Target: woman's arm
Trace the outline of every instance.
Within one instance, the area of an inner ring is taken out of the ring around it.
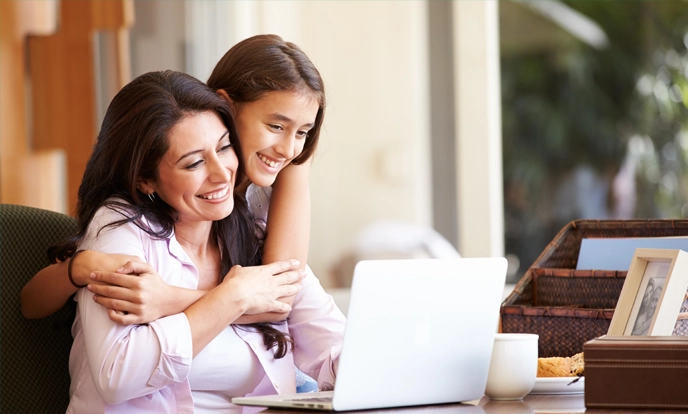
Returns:
[[[290,307],[276,299],[282,296],[295,295],[300,288],[299,282],[303,276],[294,263],[284,261],[265,266],[243,268],[237,265],[233,268],[222,283],[207,293],[183,313],[169,316],[145,325],[121,325],[113,322],[102,307],[91,300],[92,294],[86,289],[80,290],[78,294],[81,327],[92,378],[100,395],[107,403],[115,404],[153,393],[172,384],[178,383],[188,375],[192,359],[220,333],[244,313],[288,312]],[[136,272],[142,275],[156,273],[149,264],[135,263]]]
[[[283,169],[278,175],[272,189],[267,222],[267,234],[264,245],[263,256],[263,265],[281,260],[297,259],[300,263],[300,268],[305,269],[307,261],[310,231],[310,197],[309,180],[310,160],[300,165],[290,165]],[[237,323],[275,322],[285,320],[288,314],[264,314],[262,315],[247,315],[241,318]],[[294,296],[279,299],[290,305],[294,302]]]
[[[321,389],[326,390],[332,389],[335,382],[337,369],[346,322],[345,317],[339,309],[330,295],[325,292],[320,283],[311,270],[306,268],[307,274],[302,282],[302,289],[295,297],[289,319],[289,332],[295,343],[293,354],[296,366],[308,375],[317,380]]]
[[[219,286],[210,291],[185,311],[191,328],[194,357],[230,324],[235,323],[240,316],[271,313],[288,313],[292,310],[290,306],[277,299],[288,296],[295,296],[301,288],[300,282],[305,275],[305,271],[298,268],[298,262],[293,260],[286,260],[260,266],[248,267],[234,266]]]

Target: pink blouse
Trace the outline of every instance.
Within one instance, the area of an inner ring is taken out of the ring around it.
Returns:
[[[279,325],[278,329],[290,333],[296,344],[294,351],[281,359],[274,359],[272,351],[266,350],[259,333],[228,327],[203,350],[212,353],[193,359],[190,325],[184,313],[169,316],[144,325],[123,326],[110,321],[106,309],[93,301],[93,294],[84,288],[77,292],[78,310],[72,329],[74,340],[69,365],[71,379],[69,413],[120,413],[143,412],[168,413],[196,413],[204,411],[201,407],[217,407],[226,403],[225,410],[236,411],[241,409],[228,403],[231,397],[246,394],[246,389],[252,389],[249,395],[296,393],[294,365],[318,381],[321,388],[331,389],[335,381],[335,362],[339,355],[346,319],[309,269],[308,273],[296,298],[287,323]],[[168,284],[193,289],[198,287],[198,271],[173,235],[167,240],[155,240],[132,223],[99,231],[104,225],[123,218],[121,214],[102,207],[96,214],[80,247],[110,253],[135,255],[150,263]],[[234,390],[212,390],[219,384],[229,384]],[[217,374],[223,370],[227,378]]]

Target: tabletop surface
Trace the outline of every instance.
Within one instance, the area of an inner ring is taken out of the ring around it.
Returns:
[[[491,401],[488,397],[484,397],[480,400],[465,404],[448,404],[373,410],[356,411],[352,413],[384,413],[407,414],[427,413],[438,414],[493,414],[566,413],[607,414],[628,413],[630,410],[622,410],[606,409],[602,410],[592,409],[586,410],[584,402],[584,393],[565,395],[528,395],[521,401]],[[318,411],[289,410],[284,409],[268,409],[260,412],[261,414],[316,413]],[[632,414],[651,413],[656,414],[685,413],[687,411],[654,410],[633,410]]]

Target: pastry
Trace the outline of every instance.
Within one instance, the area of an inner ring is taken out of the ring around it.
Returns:
[[[582,375],[584,371],[584,362],[583,353],[579,353],[571,357],[558,357],[538,358],[538,366],[537,377],[569,377]]]

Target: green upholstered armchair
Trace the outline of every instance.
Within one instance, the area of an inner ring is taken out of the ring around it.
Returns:
[[[0,413],[64,413],[68,405],[70,380],[68,369],[68,361],[72,342],[71,325],[75,315],[76,303],[71,300],[60,311],[44,319],[28,320],[22,316],[20,308],[20,293],[22,288],[37,271],[49,264],[47,253],[48,247],[77,231],[77,222],[75,218],[55,212],[18,205],[0,204]]]

